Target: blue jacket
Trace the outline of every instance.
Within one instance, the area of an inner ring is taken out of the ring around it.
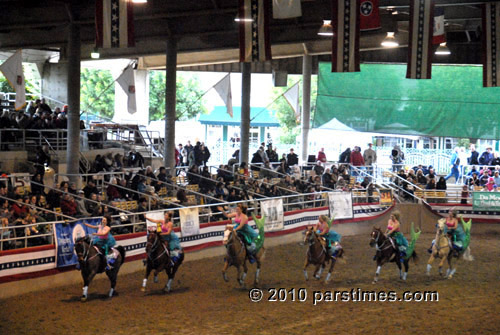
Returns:
[[[458,153],[456,152],[454,152],[451,157],[450,162],[451,165],[458,165],[457,162],[458,157]]]
[[[479,164],[484,165],[489,165],[491,161],[492,161],[494,157],[492,153],[489,153],[486,151],[482,153],[479,159]]]

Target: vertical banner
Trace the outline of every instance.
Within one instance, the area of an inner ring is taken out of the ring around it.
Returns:
[[[392,190],[390,189],[381,189],[380,192],[380,205],[385,206],[392,206],[393,202],[392,195]]]
[[[199,234],[200,227],[199,220],[199,208],[179,208],[179,212],[181,227],[181,236],[183,237],[195,235]]]
[[[129,114],[133,114],[137,112],[136,101],[135,80],[135,76],[133,68],[130,64],[124,70],[120,76],[115,80],[120,86],[127,96],[127,107]]]
[[[226,106],[227,112],[232,118],[233,116],[232,99],[231,86],[230,75],[229,73],[216,84],[213,87],[219,95],[224,102],[225,106]]]
[[[408,47],[408,62],[406,78],[413,79],[431,79],[432,59],[433,51],[432,44],[434,25],[434,0],[410,0],[409,40]]]
[[[441,7],[435,7],[434,16],[433,40],[434,45],[446,42],[446,39],[444,25],[444,9]]]
[[[270,4],[269,0],[239,0],[239,34],[240,56],[240,62],[262,62],[271,60],[271,48],[269,28]]]
[[[352,196],[350,192],[328,192],[329,203],[330,217],[334,217],[336,219],[344,219],[353,218]]]
[[[270,200],[265,200],[260,202],[261,206],[262,212],[265,216],[265,232],[271,231],[284,230],[284,220],[283,203],[283,199],[272,199]]]
[[[360,72],[360,67],[359,45],[360,25],[359,0],[332,0],[332,27],[334,34],[332,38],[332,72]]]
[[[487,3],[483,5],[482,21],[483,35],[482,39],[483,55],[483,87],[495,87],[500,86],[500,65],[498,58],[500,55],[500,2],[493,2],[491,3]]]
[[[96,0],[96,15],[95,19],[96,29],[96,47],[103,48],[135,47],[134,33],[133,2],[126,0]]]
[[[96,232],[96,230],[89,228],[82,223],[85,222],[92,225],[99,225],[101,220],[100,218],[98,219],[85,219],[70,223],[55,223],[56,243],[57,267],[61,267],[78,264],[78,262],[76,254],[74,250],[74,242],[79,238]]]
[[[22,61],[22,52],[23,51],[19,50],[6,60],[0,65],[0,70],[16,93],[15,105],[15,109],[18,110],[22,109],[26,105],[25,88],[25,80],[23,72]]]
[[[368,31],[380,29],[381,27],[379,11],[379,0],[361,0],[360,9],[360,31]]]

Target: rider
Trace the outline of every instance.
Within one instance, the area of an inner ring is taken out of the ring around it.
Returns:
[[[234,229],[240,238],[243,240],[247,250],[247,252],[250,263],[256,262],[255,261],[254,255],[256,247],[254,240],[258,235],[248,224],[247,207],[240,203],[236,206],[236,211],[228,214],[225,210],[222,214],[228,218],[234,218],[235,225]]]
[[[111,221],[111,216],[104,216],[101,221],[100,225],[91,225],[84,221],[83,220],[84,225],[88,227],[93,229],[97,229],[97,233],[93,233],[92,235],[95,236],[93,241],[94,245],[98,246],[104,250],[104,254],[107,262],[106,270],[111,270],[115,259],[112,255],[108,255],[109,249],[113,247],[116,243],[116,242],[110,231],[110,227],[108,225]]]
[[[391,215],[387,225],[386,234],[387,235],[392,238],[395,243],[398,250],[399,250],[400,254],[401,261],[403,261],[406,255],[406,251],[408,247],[408,242],[404,236],[400,231],[400,211],[394,211]]]
[[[317,223],[314,229],[318,234],[320,236],[324,237],[327,245],[326,244],[327,250],[329,255],[334,256],[334,254],[337,250],[337,248],[332,249],[331,247],[332,243],[337,246],[340,243],[341,235],[334,231],[333,229],[331,230],[328,223],[329,219],[326,215],[320,215]]]
[[[164,220],[158,219],[153,219],[146,216],[145,218],[150,221],[158,225],[158,229],[163,240],[167,242],[171,257],[173,262],[177,261],[181,248],[179,239],[176,233],[174,232],[173,227],[172,216],[172,212],[166,211],[164,214]]]

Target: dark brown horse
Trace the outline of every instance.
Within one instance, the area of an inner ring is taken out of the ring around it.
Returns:
[[[327,263],[330,262],[330,267],[327,275],[325,281],[326,284],[329,281],[337,259],[342,257],[344,252],[342,248],[338,249],[334,256],[330,256],[326,248],[320,239],[322,238],[315,232],[313,227],[308,227],[305,232],[304,243],[307,243],[308,247],[305,261],[303,269],[304,275],[306,280],[308,280],[307,268],[309,264],[317,265],[313,274],[313,275],[318,281]]]
[[[107,262],[103,253],[94,246],[89,236],[81,237],[76,240],[74,246],[78,259],[84,284],[82,298],[81,296],[81,301],[86,301],[88,294],[88,286],[97,273],[101,273],[105,271],[111,283],[111,288],[108,295],[111,298],[115,292],[116,281],[119,270],[125,259],[125,250],[121,245],[114,248],[119,251],[119,252],[113,265],[112,269],[106,270]],[[111,249],[109,252],[113,252]]]
[[[179,267],[182,263],[184,259],[184,252],[180,251],[178,255],[174,258],[168,248],[168,243],[162,239],[161,235],[156,231],[152,231],[150,230],[147,236],[146,252],[147,256],[146,263],[146,271],[141,290],[146,292],[146,286],[148,278],[152,270],[154,270],[154,282],[158,283],[158,274],[164,270],[167,274],[168,280],[164,288],[165,292],[171,292],[171,284]]]
[[[244,243],[233,229],[232,225],[227,225],[224,234],[223,244],[226,246],[226,253],[224,267],[222,272],[224,280],[227,282],[229,281],[226,274],[227,269],[231,266],[236,266],[238,274],[236,279],[242,287],[247,274],[248,268],[246,263],[247,257],[247,252]],[[254,257],[256,261],[257,265],[255,276],[254,285],[258,285],[261,264],[265,254],[265,248],[263,246]],[[243,267],[243,274],[241,271]]]
[[[395,262],[399,270],[400,275],[400,279],[406,280],[409,267],[409,259],[405,257],[403,260],[404,268],[404,272],[402,272],[401,264],[401,260],[399,256],[399,251],[396,247],[394,242],[382,232],[380,228],[374,227],[371,234],[370,247],[376,247],[377,252],[375,258],[377,262],[377,268],[374,279],[373,283],[376,283],[381,270],[382,265],[389,262]],[[416,252],[413,251],[410,257],[416,263],[418,259]]]

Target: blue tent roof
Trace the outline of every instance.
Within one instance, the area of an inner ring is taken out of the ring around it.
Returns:
[[[203,124],[214,125],[221,125],[240,126],[241,120],[241,107],[233,107],[233,118],[228,114],[225,106],[215,106],[211,113],[207,114],[202,114],[199,119],[199,122]],[[262,107],[252,107],[250,113],[251,126],[256,127],[280,127],[279,120],[275,117],[274,112]]]

